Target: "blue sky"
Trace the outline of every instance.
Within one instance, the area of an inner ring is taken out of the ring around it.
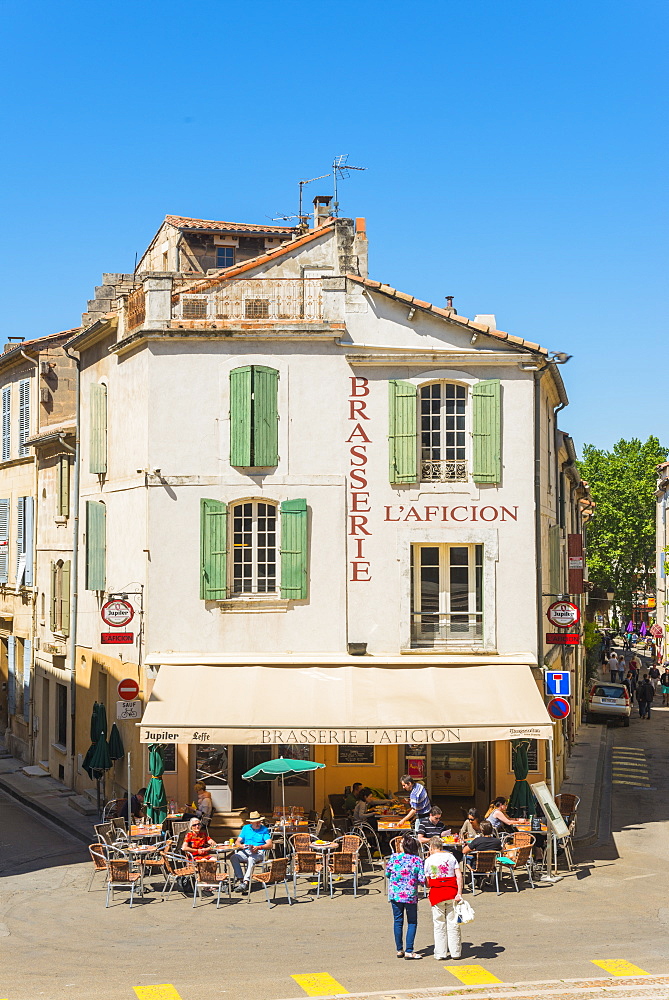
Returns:
[[[2,131],[5,140],[0,175],[4,204],[2,335],[38,336],[75,325],[103,271],[130,271],[165,214],[255,222],[297,211],[297,180],[326,172],[335,154],[350,153],[350,162],[368,167],[342,183],[341,214],[368,217],[370,275],[441,306],[450,293],[460,314],[496,313],[498,327],[574,356],[563,371],[572,403],[560,420],[577,441],[610,447],[619,436],[669,438],[660,418],[667,331],[667,35],[669,8],[665,2],[451,2],[410,4],[394,2],[206,2],[15,2],[0,4],[4,39]]]

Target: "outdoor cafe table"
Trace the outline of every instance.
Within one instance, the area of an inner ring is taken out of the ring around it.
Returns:
[[[130,826],[129,837],[130,840],[139,840],[152,838],[157,839],[163,834],[162,824],[139,825],[133,824]]]

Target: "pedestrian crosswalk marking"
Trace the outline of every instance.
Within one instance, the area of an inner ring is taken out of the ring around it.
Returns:
[[[161,984],[159,985],[151,985],[140,987],[134,987],[134,990],[139,1000],[181,1000],[180,995],[172,984]]]
[[[465,985],[473,985],[499,983],[503,982],[482,966],[477,964],[455,967],[445,966],[445,968]]]
[[[334,993],[347,995],[348,991],[330,975],[326,973],[318,973],[316,974],[300,974],[291,976],[304,991],[308,996],[317,997],[328,996]]]
[[[597,965],[614,976],[620,977],[629,976],[650,975],[646,971],[631,963],[625,960],[615,959],[607,960],[592,960],[593,964]]]

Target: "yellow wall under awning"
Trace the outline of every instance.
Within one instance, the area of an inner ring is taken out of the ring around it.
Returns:
[[[362,764],[337,764],[337,746],[324,745],[314,747],[314,760],[326,764],[325,768],[315,772],[314,796],[316,809],[320,811],[328,801],[328,794],[343,794],[344,788],[358,781],[367,786],[393,792],[398,791],[399,773],[399,748],[395,746],[375,746],[374,765]]]

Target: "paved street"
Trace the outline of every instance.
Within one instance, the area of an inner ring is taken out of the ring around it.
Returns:
[[[347,992],[412,991],[412,995],[436,995],[426,991],[456,989],[459,983],[483,984],[471,996],[502,996],[502,986],[479,993],[485,982],[512,983],[602,977],[615,971],[627,975],[651,974],[639,996],[669,996],[668,983],[649,993],[653,976],[669,975],[669,879],[664,861],[668,826],[669,710],[658,709],[649,723],[634,716],[630,728],[609,729],[602,804],[605,816],[610,796],[612,840],[580,850],[579,870],[556,883],[499,896],[490,891],[475,897],[476,921],[466,930],[462,961],[436,964],[432,959],[429,903],[421,902],[417,946],[426,956],[422,963],[395,960],[389,908],[380,878],[365,882],[361,897],[311,898],[308,884],[301,883],[298,905],[288,908],[284,899],[270,912],[260,891],[254,892],[252,904],[225,902],[218,912],[208,898],[193,912],[190,901],[179,895],[162,904],[154,891],[130,910],[123,893],[107,911],[100,876],[87,894],[90,866],[81,845],[2,795],[0,799],[0,950],[0,996],[9,1000],[132,1000],[193,999],[200,995],[269,1000]],[[173,991],[142,991],[142,987],[170,983]],[[610,961],[632,964],[608,966]]]

